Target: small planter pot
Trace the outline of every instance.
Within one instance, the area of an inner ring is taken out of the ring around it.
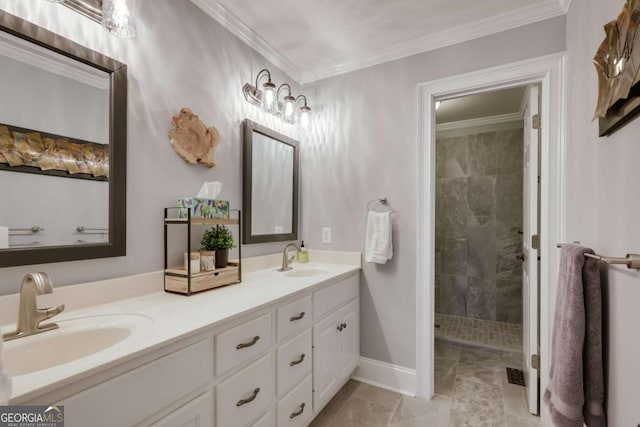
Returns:
[[[227,267],[228,263],[229,249],[221,249],[215,251],[215,268],[223,268]]]
[[[216,257],[215,255],[215,251],[200,251],[200,271],[213,271],[215,268],[215,261]]]

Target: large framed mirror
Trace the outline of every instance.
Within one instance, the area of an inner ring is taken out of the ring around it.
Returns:
[[[127,65],[0,10],[0,143],[0,267],[119,256],[126,256],[126,171],[127,117]]]
[[[279,241],[298,240],[298,183],[299,163],[298,144],[295,140],[249,120],[244,120],[243,125],[244,153],[243,158],[243,243],[247,244]]]

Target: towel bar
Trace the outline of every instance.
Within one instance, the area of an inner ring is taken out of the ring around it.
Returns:
[[[599,262],[611,265],[626,265],[628,269],[633,269],[640,270],[640,254],[628,254],[624,257],[611,257],[595,254],[585,253],[585,257],[586,257],[598,260]],[[560,248],[566,244],[559,244],[558,243],[556,247]],[[574,244],[579,244],[579,242],[574,242]]]

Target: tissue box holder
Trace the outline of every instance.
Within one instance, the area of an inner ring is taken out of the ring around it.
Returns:
[[[229,219],[229,201],[213,199],[209,199],[193,197],[178,198],[178,212],[179,218],[186,218],[188,213],[186,208],[191,208],[191,214],[192,218],[202,218],[209,219],[213,218],[220,219]]]

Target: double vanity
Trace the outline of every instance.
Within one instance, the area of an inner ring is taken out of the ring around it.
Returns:
[[[278,272],[279,257],[267,256],[244,260],[243,283],[185,297],[162,292],[162,272],[96,283],[59,288],[54,291],[55,303],[64,302],[68,309],[47,322],[54,321],[60,328],[4,343],[4,361],[13,381],[12,404],[64,405],[66,426],[182,426],[193,425],[226,427],[307,426],[349,378],[359,359],[359,285],[360,253],[312,253],[311,258],[321,262],[297,264],[289,272]],[[0,308],[16,304],[19,296],[0,297]],[[11,332],[16,327],[7,324],[1,332]],[[107,298],[102,293],[108,289],[112,292]]]

